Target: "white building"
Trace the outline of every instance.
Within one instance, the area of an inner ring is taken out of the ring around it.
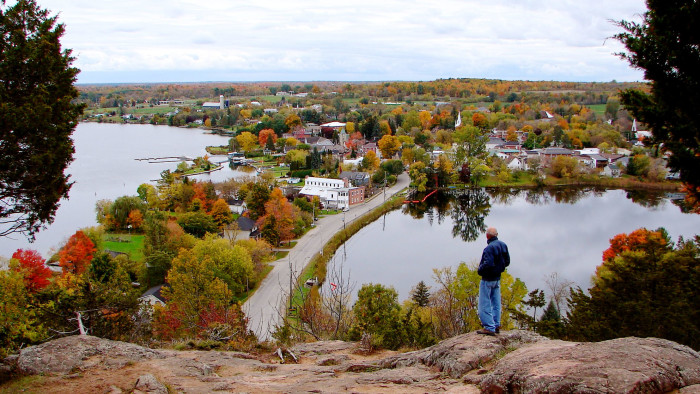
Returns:
[[[220,102],[206,102],[202,104],[203,109],[204,108],[221,109],[225,109],[225,103],[224,96],[220,94],[219,101]]]
[[[364,202],[364,187],[351,187],[347,179],[335,179],[311,177],[307,177],[303,188],[301,189],[300,194],[308,196],[318,196],[322,204],[328,208],[335,209],[344,209],[356,204]]]

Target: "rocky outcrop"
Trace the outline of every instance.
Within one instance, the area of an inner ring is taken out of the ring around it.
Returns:
[[[275,352],[252,355],[240,352],[151,350],[134,345],[91,337],[67,337],[23,350],[17,362],[24,373],[43,373],[42,378],[33,381],[32,390],[74,394],[84,392],[209,392],[222,391],[245,392],[397,392],[408,393],[439,392],[462,393],[493,392],[561,392],[568,393],[665,392],[676,390],[684,394],[696,393],[700,387],[700,355],[691,349],[666,340],[627,338],[597,343],[578,343],[550,340],[531,332],[514,330],[492,337],[470,333],[451,338],[429,348],[408,353],[382,352],[371,354],[357,353],[357,344],[338,341],[328,341],[297,345],[283,352],[293,352],[298,359],[285,358],[283,362]]]
[[[527,344],[543,341],[548,341],[548,339],[530,331],[521,330],[505,331],[499,336],[478,335],[474,332],[460,335],[448,339],[426,349],[400,354],[380,361],[379,364],[384,368],[404,367],[419,364],[435,367],[454,378],[460,378],[470,371],[478,368],[492,360],[497,356],[516,349]]]
[[[653,393],[668,392],[700,383],[700,354],[685,346],[666,340],[654,338],[622,338],[595,343],[575,343],[560,341],[552,341],[540,342],[511,352],[496,363],[491,372],[479,379],[471,379],[473,383],[478,383],[483,390],[490,392],[546,392],[569,393]]]
[[[159,382],[157,378],[151,374],[146,374],[141,376],[140,376],[136,382],[134,389],[133,394],[141,393],[158,394],[168,394],[168,390],[166,386]]]
[[[97,366],[104,368],[114,369],[123,367],[127,363],[148,359],[165,357],[161,352],[128,343],[108,340],[91,336],[68,336],[24,349],[20,353],[17,365],[20,372],[26,374],[55,373],[66,373],[77,370],[82,370]]]

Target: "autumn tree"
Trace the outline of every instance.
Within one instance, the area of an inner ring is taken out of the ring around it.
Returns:
[[[50,284],[50,279],[52,276],[51,270],[46,266],[45,261],[37,251],[33,250],[28,250],[18,249],[12,256],[12,260],[16,260],[17,264],[14,268],[15,271],[21,271],[23,275],[27,289],[30,293],[34,293],[44,288]]]
[[[237,142],[241,148],[245,152],[249,152],[253,150],[256,145],[257,138],[251,133],[246,131],[241,133],[235,137]]]
[[[178,220],[178,223],[182,228],[186,232],[200,238],[204,237],[208,233],[217,233],[218,228],[212,216],[200,211],[195,212],[189,212],[181,215]]]
[[[75,275],[80,275],[87,269],[93,257],[93,255],[96,250],[92,241],[81,231],[77,231],[74,235],[71,236],[66,244],[59,253],[59,263],[62,268],[64,275],[68,273]]]
[[[132,229],[139,230],[141,227],[143,223],[143,214],[138,210],[132,210],[129,214],[127,220],[127,225]]]
[[[306,163],[306,159],[309,154],[308,150],[300,150],[294,149],[287,152],[285,156],[285,162],[290,165],[290,170],[293,171],[304,167]]]
[[[264,129],[259,132],[258,138],[258,142],[261,147],[266,145],[268,144],[268,140],[271,139],[273,143],[276,143],[277,139],[277,134],[271,129]]]
[[[642,23],[622,21],[618,25],[625,31],[614,36],[627,47],[627,52],[619,54],[634,67],[644,71],[644,79],[651,82],[649,93],[634,89],[625,90],[621,94],[621,102],[637,119],[648,125],[653,135],[651,143],[670,153],[668,164],[673,171],[680,171],[681,179],[689,185],[688,191],[696,190],[700,185],[700,119],[697,115],[697,109],[700,104],[700,72],[700,53],[697,49],[699,40],[695,26],[700,22],[700,4],[693,0],[680,0],[669,2],[658,0],[647,0],[648,11],[644,13]]]
[[[0,91],[0,176],[0,237],[19,232],[32,241],[36,233],[54,220],[59,200],[67,197],[72,185],[64,171],[73,159],[74,148],[71,135],[85,106],[74,102],[80,93],[74,86],[79,70],[71,66],[74,59],[68,49],[62,50],[60,41],[65,31],[64,25],[56,23],[57,17],[50,17],[48,10],[41,9],[34,0],[19,0],[9,7],[0,2],[0,80],[2,84]]]
[[[351,339],[358,340],[365,334],[373,335],[373,344],[390,349],[396,349],[403,343],[405,334],[401,329],[399,322],[399,314],[401,310],[398,300],[398,294],[395,289],[378,284],[369,283],[362,286],[358,292],[357,299],[352,309],[356,321],[351,328],[349,334]]]
[[[247,249],[242,246],[237,245],[233,245],[227,240],[211,234],[202,239],[197,241],[192,250],[196,258],[205,262],[209,268],[213,271],[215,276],[225,282],[234,295],[239,295],[248,289],[253,284],[253,265],[251,257]]]
[[[13,270],[0,270],[0,312],[0,357],[4,357],[14,352],[27,343],[32,343],[41,338],[41,327],[36,318],[34,308],[30,307],[30,301],[31,297],[25,284],[25,279],[22,272]]]
[[[249,211],[251,219],[255,220],[265,215],[265,205],[270,198],[270,189],[267,185],[257,182],[249,184],[245,198],[245,201]]]
[[[83,325],[89,335],[118,340],[127,340],[133,334],[134,316],[140,304],[138,300],[139,290],[133,287],[131,279],[124,266],[118,264],[106,254],[100,254],[93,258],[95,266],[91,263],[85,272],[78,274],[66,274],[58,278],[49,286],[39,293],[39,304],[38,313],[41,324],[53,331],[77,332],[76,312],[80,312]]]
[[[557,156],[551,160],[550,171],[553,176],[561,178],[567,178],[574,177],[578,175],[580,171],[580,166],[578,161],[575,157],[563,156]]]
[[[419,161],[414,163],[410,166],[408,171],[411,182],[411,186],[415,187],[418,192],[423,192],[426,190],[426,186],[428,179],[425,171],[427,167],[424,162]]]
[[[475,112],[472,116],[472,122],[474,126],[484,130],[488,127],[488,120],[484,114],[480,112]]]
[[[379,159],[374,151],[371,150],[366,152],[363,158],[362,163],[362,167],[367,170],[372,171],[376,170],[379,166],[380,162],[380,159]]]
[[[574,340],[596,341],[629,336],[665,338],[700,350],[700,300],[697,295],[697,284],[700,280],[700,237],[696,235],[694,239],[685,240],[680,239],[674,246],[664,229],[655,230],[639,229],[627,235],[622,234],[612,238],[610,248],[603,253],[604,261],[597,269],[588,293],[584,293],[580,288],[571,291],[568,301],[569,309],[567,316],[567,336]]]
[[[109,213],[113,226],[117,229],[127,229],[127,227],[130,223],[130,215],[134,220],[138,220],[137,214],[132,214],[133,211],[138,211],[141,216],[145,213],[147,206],[138,196],[123,196],[116,199],[109,207]]]
[[[487,155],[486,146],[486,142],[488,142],[488,135],[477,127],[473,126],[464,126],[456,128],[454,135],[454,140],[457,144],[457,148],[453,156],[453,161],[458,168],[465,164],[472,170],[484,161]]]
[[[216,224],[220,229],[233,220],[233,215],[228,204],[222,199],[218,199],[214,204],[211,209],[210,214]]]
[[[292,113],[285,118],[284,122],[288,129],[293,129],[298,126],[301,126],[302,122],[298,115]]]
[[[265,204],[265,215],[258,220],[258,225],[262,228],[271,223],[275,223],[273,227],[274,231],[275,237],[270,239],[265,239],[273,245],[279,245],[280,242],[285,242],[294,238],[294,224],[299,209],[291,204],[285,197],[280,188],[276,188],[271,192],[269,200]]]
[[[211,267],[206,260],[197,258],[195,252],[183,249],[173,261],[172,267],[168,274],[167,281],[171,286],[163,291],[164,295],[169,301],[166,307],[156,309],[154,317],[154,331],[157,337],[168,340],[178,338],[200,338],[218,341],[239,341],[252,339],[252,335],[247,329],[247,321],[238,304],[232,302],[232,292],[223,280],[217,277]]]
[[[401,147],[401,143],[396,136],[390,134],[386,134],[376,143],[383,157],[388,159],[392,158]]]

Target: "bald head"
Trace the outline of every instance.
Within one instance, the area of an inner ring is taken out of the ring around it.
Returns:
[[[487,227],[486,234],[487,238],[491,239],[489,238],[497,237],[498,235],[497,229],[494,227],[489,227],[488,229]]]

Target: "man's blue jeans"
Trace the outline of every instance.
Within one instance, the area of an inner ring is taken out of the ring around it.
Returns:
[[[479,317],[484,328],[489,330],[495,332],[496,328],[500,327],[501,309],[500,280],[494,281],[487,281],[481,280],[479,292],[478,311]]]

